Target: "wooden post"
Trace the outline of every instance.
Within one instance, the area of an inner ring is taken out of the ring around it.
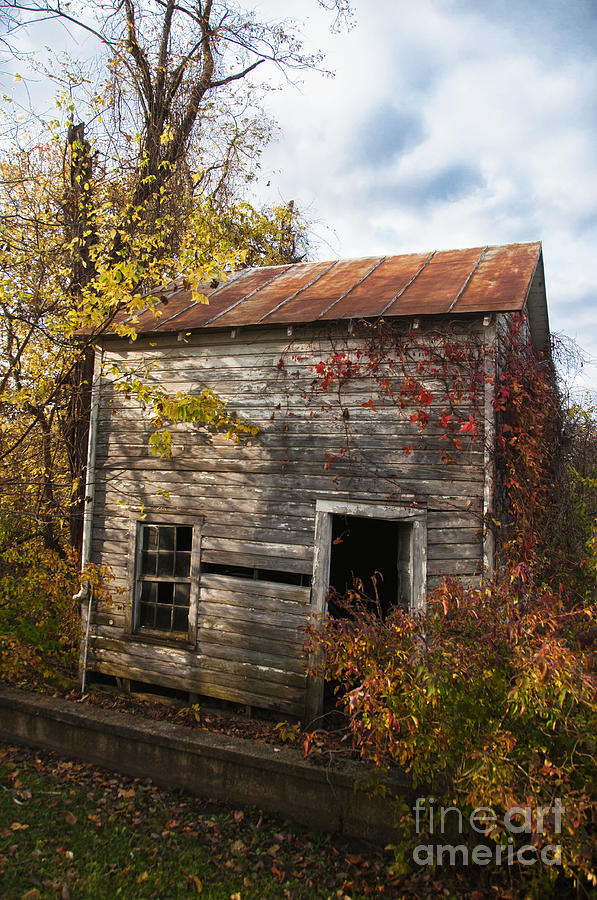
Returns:
[[[317,510],[315,522],[314,559],[311,599],[311,623],[317,625],[324,621],[326,613],[326,599],[329,582],[331,551],[332,517],[330,513]],[[323,677],[308,674],[305,709],[305,727],[309,726],[323,712],[324,686]],[[309,658],[309,670],[319,665],[322,661],[321,650],[311,654]]]
[[[497,338],[497,327],[491,316],[484,320],[484,475],[483,502],[483,564],[484,574],[489,577],[493,574],[495,565],[495,539],[491,517],[494,513],[495,473],[495,449],[496,413],[494,405],[495,389],[495,381],[497,370],[496,350]]]

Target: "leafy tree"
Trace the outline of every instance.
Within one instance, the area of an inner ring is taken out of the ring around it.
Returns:
[[[301,259],[307,248],[305,232],[292,203],[260,213],[239,199],[240,186],[253,177],[259,154],[273,127],[255,109],[254,72],[269,64],[289,71],[320,65],[320,56],[307,53],[289,22],[264,23],[237,4],[212,0],[195,4],[167,0],[125,0],[115,8],[101,3],[60,5],[35,0],[3,3],[0,9],[11,30],[49,17],[93,34],[104,50],[104,76],[98,81],[84,76],[79,65],[70,63],[47,72],[62,89],[57,120],[39,122],[34,137],[26,137],[16,115],[6,120],[13,138],[0,167],[0,338],[5,359],[0,375],[2,513],[39,525],[47,546],[60,551],[60,522],[69,522],[71,541],[80,543],[93,338],[124,308],[130,316],[149,303],[148,293],[182,271],[200,300],[200,284],[241,265]],[[213,421],[213,397],[189,398],[187,407],[160,394],[157,406],[197,422]],[[319,0],[341,18],[350,12],[345,0]],[[216,419],[228,432],[236,427],[221,410]],[[135,338],[134,322],[116,327]],[[134,386],[134,373],[122,373],[123,385]]]

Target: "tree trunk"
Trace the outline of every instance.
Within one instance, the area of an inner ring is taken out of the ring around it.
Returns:
[[[97,239],[94,217],[93,196],[93,157],[91,146],[84,136],[84,123],[68,126],[67,147],[69,159],[69,182],[66,186],[64,207],[66,238],[73,243],[70,291],[74,305],[80,302],[82,291],[95,275],[91,252],[91,248]],[[72,545],[80,555],[82,547],[83,523],[85,499],[87,447],[91,401],[91,391],[93,371],[93,348],[87,346],[81,353],[66,386],[66,406],[61,422],[70,472],[72,491],[69,519],[70,537]]]

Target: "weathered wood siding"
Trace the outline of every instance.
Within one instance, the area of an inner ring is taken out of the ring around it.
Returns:
[[[363,339],[356,333],[348,336],[346,324],[321,328],[300,327],[289,337],[285,329],[245,329],[233,338],[229,332],[204,332],[179,342],[175,336],[106,343],[104,351],[105,372],[113,362],[135,367],[173,391],[195,391],[212,387],[238,415],[261,427],[259,436],[240,443],[186,425],[173,428],[173,459],[166,461],[151,455],[147,442],[151,415],[135,401],[113,390],[108,376],[102,382],[97,435],[96,488],[92,538],[92,561],[112,566],[115,586],[126,592],[96,614],[90,666],[99,671],[300,714],[304,703],[305,676],[304,631],[310,615],[309,588],[201,573],[197,647],[158,646],[127,633],[125,613],[129,595],[131,509],[160,510],[202,517],[200,562],[311,574],[313,567],[315,505],[317,498],[401,505],[415,502],[427,510],[427,569],[429,589],[448,574],[472,580],[482,572],[484,467],[483,434],[444,461],[443,429],[432,421],[423,434],[410,419],[412,408],[401,409],[394,400],[380,401],[370,379],[351,379],[342,394],[313,390],[314,366],[336,346],[358,347]],[[482,327],[479,318],[451,328],[453,340],[481,339]],[[433,392],[432,419],[439,410],[442,384],[427,378],[426,387]],[[374,395],[376,408],[363,406]]]

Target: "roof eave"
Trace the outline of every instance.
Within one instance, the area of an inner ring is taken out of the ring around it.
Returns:
[[[550,353],[550,334],[544,270],[542,250],[540,249],[534,271],[530,281],[524,307],[528,318],[531,341],[535,350],[544,353]]]

